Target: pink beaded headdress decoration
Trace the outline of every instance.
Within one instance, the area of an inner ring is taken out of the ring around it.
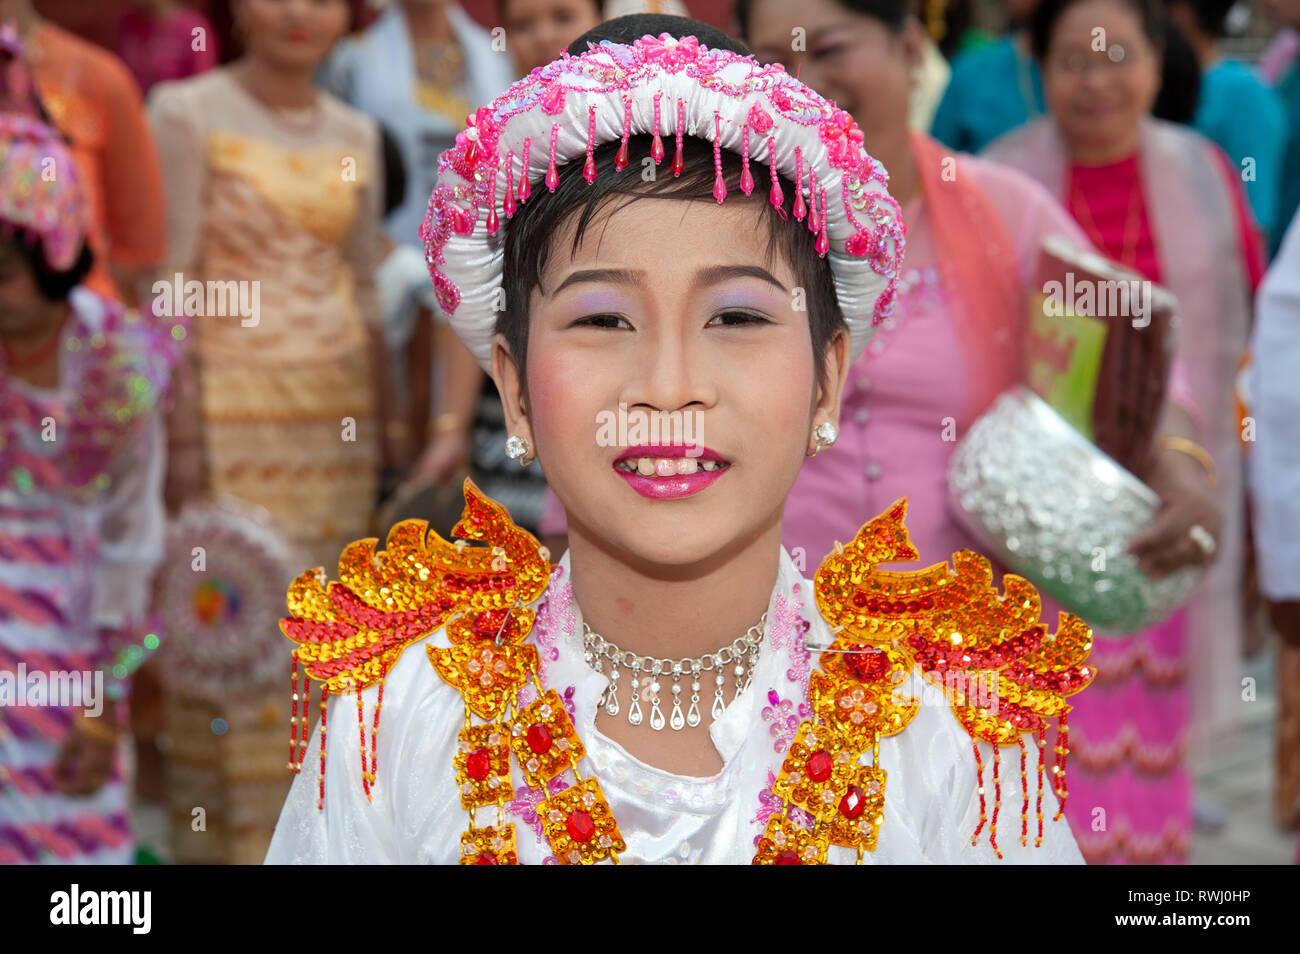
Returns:
[[[500,244],[489,240],[537,187],[556,188],[558,166],[585,155],[584,176],[595,182],[594,150],[606,141],[623,141],[615,166],[620,171],[629,163],[627,140],[636,134],[653,134],[652,156],[658,165],[666,158],[665,138],[676,140],[673,174],[680,174],[683,136],[712,141],[716,157],[725,148],[743,157],[739,182],[725,183],[719,170],[713,194],[720,204],[733,187],[749,195],[755,187],[748,160],[767,163],[772,173],[768,199],[780,209],[785,198],[778,175],[797,185],[792,214],[816,234],[819,254],[829,255],[837,296],[850,332],[852,356],[856,360],[891,305],[905,237],[898,204],[888,195],[885,169],[862,149],[863,136],[851,116],[776,65],[762,66],[754,58],[663,33],[624,44],[605,41],[579,56],[565,55],[513,84],[506,93],[468,118],[454,145],[439,158],[439,176],[420,232],[437,298],[452,327],[483,367],[488,368],[504,257]]]
[[[71,153],[59,133],[42,122],[16,32],[11,25],[0,26],[0,234],[11,234],[16,227],[41,238],[50,267],[62,272],[75,265],[90,226],[90,205]]]

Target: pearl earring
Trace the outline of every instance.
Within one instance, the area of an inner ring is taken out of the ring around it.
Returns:
[[[531,461],[530,457],[531,447],[528,439],[515,435],[510,435],[506,443],[506,453],[510,459],[519,461],[522,467],[527,467]]]
[[[811,451],[806,452],[806,456],[815,457],[821,450],[834,444],[838,437],[838,430],[835,424],[829,421],[824,421],[814,429],[813,434],[814,447]]]

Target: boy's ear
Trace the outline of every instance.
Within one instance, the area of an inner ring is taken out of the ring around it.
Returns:
[[[527,396],[524,387],[523,376],[503,335],[497,334],[493,339],[491,360],[492,376],[502,401],[507,433],[526,439],[531,445],[533,441],[528,413]]]
[[[819,383],[812,424],[814,428],[823,421],[829,421],[838,427],[843,393],[851,364],[849,331],[842,327],[836,333],[826,347],[824,380]]]

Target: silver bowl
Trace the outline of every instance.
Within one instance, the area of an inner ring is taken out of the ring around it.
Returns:
[[[957,445],[948,469],[949,504],[959,521],[984,542],[988,553],[1094,627],[1098,635],[1124,636],[1160,622],[1187,600],[1203,569],[1190,566],[1156,581],[1143,572],[1125,548],[1128,540],[1151,522],[1160,507],[1157,493],[1089,441],[1027,387],[1018,386],[1003,393]]]

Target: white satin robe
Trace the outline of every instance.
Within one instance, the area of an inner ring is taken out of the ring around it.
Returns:
[[[807,696],[810,657],[802,644],[828,645],[833,638],[816,609],[813,591],[783,548],[760,660],[751,685],[708,729],[725,767],[710,779],[678,776],[643,764],[594,728],[597,704],[609,679],[583,662],[581,615],[572,594],[566,553],[541,599],[533,637],[542,652],[542,685],[571,695],[576,728],[588,751],[578,768],[599,781],[627,844],[622,863],[750,864],[772,800],[761,797],[780,768],[791,731],[778,748],[768,716],[770,691],[791,703],[796,717]],[[460,805],[453,766],[458,730],[465,724],[462,697],[436,675],[420,642],[408,648],[387,676],[379,729],[377,779],[370,802],[363,792],[355,696],[332,697],[329,707],[325,806],[318,811],[319,727],[313,732],[302,772],[293,783],[266,858],[268,864],[339,863],[455,863],[470,816]],[[998,843],[1006,858],[1000,862],[988,842],[988,821],[975,848],[970,840],[980,818],[973,743],[934,688],[923,697],[919,669],[904,687],[927,701],[903,733],[880,740],[881,765],[887,770],[885,810],[876,851],[865,855],[865,863],[1084,863],[1066,820],[1052,821],[1057,807],[1048,766],[1043,845],[1034,848],[1036,764],[1031,740],[1029,846],[1019,844],[1022,802],[1018,749],[1004,746]],[[548,844],[533,825],[535,801],[517,800],[507,805],[505,821],[514,823],[520,864],[555,863]],[[990,746],[981,743],[989,819],[994,806]],[[853,864],[856,852],[831,846],[830,863]],[[364,691],[366,726],[370,727],[378,686]],[[706,716],[714,698],[712,680],[705,679],[700,704]],[[496,809],[478,809],[479,826],[494,824]],[[512,756],[513,785],[518,796],[524,783]],[[445,629],[427,639],[447,647]]]

